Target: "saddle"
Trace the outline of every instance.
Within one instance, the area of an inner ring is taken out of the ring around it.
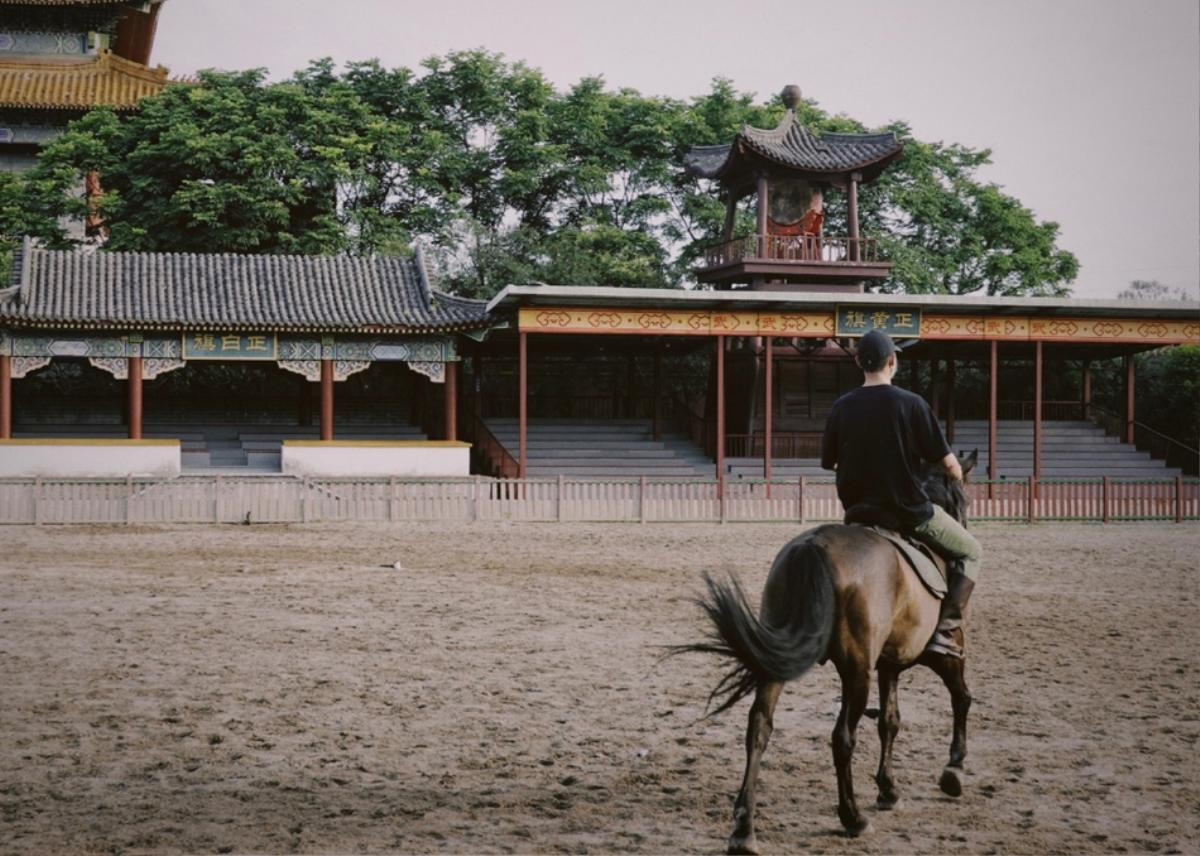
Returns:
[[[926,544],[905,536],[898,532],[875,525],[864,526],[871,530],[891,543],[904,557],[921,581],[934,597],[940,600],[944,598],[948,590],[946,567],[946,560],[932,551]]]

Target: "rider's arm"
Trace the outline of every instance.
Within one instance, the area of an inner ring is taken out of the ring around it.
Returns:
[[[953,452],[951,452],[944,457],[941,462],[943,466],[953,479],[963,482],[964,476],[961,465]]]

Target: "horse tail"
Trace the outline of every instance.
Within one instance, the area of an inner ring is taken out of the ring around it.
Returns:
[[[731,575],[727,584],[704,574],[709,596],[696,600],[713,624],[706,642],[675,647],[677,652],[698,651],[732,659],[736,662],[709,695],[708,706],[712,717],[730,708],[762,683],[788,681],[799,677],[824,658],[834,629],[836,610],[832,563],[824,548],[808,539],[797,539],[777,557],[771,576],[783,573],[784,584],[780,593],[786,597],[785,603],[771,602],[770,616],[757,617],[750,607],[739,581]]]

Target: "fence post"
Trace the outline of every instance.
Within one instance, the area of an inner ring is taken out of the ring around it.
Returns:
[[[639,522],[644,524],[646,521],[646,513],[645,502],[647,481],[646,476],[642,474],[639,481],[638,508]]]
[[[133,475],[128,473],[126,481],[125,514],[125,521],[126,525],[132,524],[132,516],[131,509],[134,490],[133,485]]]
[[[310,482],[306,477],[301,480],[302,495],[301,500],[301,519],[304,524],[310,522],[311,512],[310,505],[312,489]]]
[[[724,481],[722,472],[722,477],[718,479],[717,486],[719,509],[719,520],[722,524],[726,522],[727,509],[726,508],[726,493]]]
[[[473,477],[472,488],[472,501],[471,505],[472,511],[472,521],[479,521],[480,489],[480,477],[478,474]]]
[[[1182,475],[1177,475],[1175,479],[1175,523],[1182,523],[1184,520],[1184,500],[1183,479]]]
[[[1109,523],[1111,515],[1110,506],[1110,477],[1106,475],[1102,477],[1102,495],[1101,499],[1102,511],[1102,523]]]
[[[1027,494],[1027,522],[1032,523],[1035,519],[1035,496],[1036,476],[1031,475],[1028,477]]]
[[[397,518],[396,511],[396,478],[393,474],[389,479],[388,514],[388,518],[390,522],[395,522]]]
[[[32,501],[34,525],[42,525],[42,511],[41,496],[42,480],[40,476],[34,478]]]
[[[806,478],[803,474],[799,476],[798,491],[798,522],[802,525],[805,521],[805,490]]]
[[[213,498],[212,507],[213,523],[220,523],[219,504],[222,480],[222,476],[218,475],[214,478],[213,487]]]
[[[556,509],[556,521],[562,522],[563,504],[564,476],[560,472],[557,478]]]

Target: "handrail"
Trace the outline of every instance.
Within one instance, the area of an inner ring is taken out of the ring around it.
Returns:
[[[474,424],[476,447],[494,476],[500,478],[515,478],[519,476],[519,463],[495,436],[480,418],[476,416]]]
[[[704,250],[704,263],[707,268],[745,260],[773,260],[785,262],[839,264],[874,263],[878,260],[878,247],[876,238],[815,235],[749,235],[708,246]]]
[[[1191,447],[1179,440],[1163,433],[1138,420],[1128,420],[1122,415],[1117,414],[1089,401],[1086,406],[1119,421],[1123,424],[1127,425],[1131,424],[1136,428],[1140,429],[1192,455],[1200,456],[1200,449]]]

